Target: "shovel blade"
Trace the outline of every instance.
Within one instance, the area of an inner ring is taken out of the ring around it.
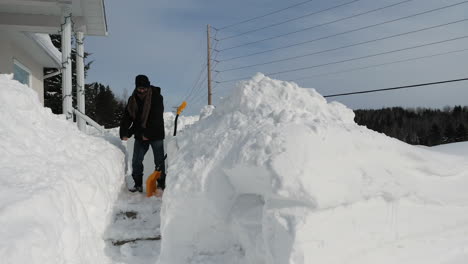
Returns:
[[[146,182],[146,197],[150,197],[156,194],[157,186],[157,181],[160,177],[161,175],[161,171],[154,171],[148,178]]]

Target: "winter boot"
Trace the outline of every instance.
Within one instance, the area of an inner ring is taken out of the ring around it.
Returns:
[[[137,191],[141,193],[143,190],[142,186],[135,186],[129,189],[130,192],[135,192]]]

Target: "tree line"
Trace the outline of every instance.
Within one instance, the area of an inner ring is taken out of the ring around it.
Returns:
[[[468,141],[468,106],[456,106],[454,107],[445,107],[444,109],[414,108],[405,109],[401,107],[386,108],[375,110],[355,110],[355,121],[359,124],[386,135],[414,145],[423,145],[432,146],[455,142]]]

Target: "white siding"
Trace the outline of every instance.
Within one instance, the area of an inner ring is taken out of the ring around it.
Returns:
[[[24,50],[19,47],[20,45],[15,44],[13,40],[9,38],[7,33],[0,31],[0,51],[0,73],[13,73],[13,63],[14,59],[18,60],[22,64],[30,70],[32,74],[32,81],[31,79],[32,89],[38,93],[38,96],[41,103],[44,104],[44,98],[43,75],[43,66],[40,64],[31,56]]]

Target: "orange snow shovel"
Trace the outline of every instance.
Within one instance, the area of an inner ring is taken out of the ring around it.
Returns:
[[[146,182],[146,197],[150,197],[157,194],[157,181],[160,177],[161,175],[161,171],[159,170],[155,170],[148,178]]]
[[[162,197],[162,193],[158,193],[157,188],[157,180],[161,177],[161,173],[162,173],[159,167],[159,165],[154,172],[149,176],[146,182],[146,197],[150,197],[154,195],[158,197]],[[175,119],[174,128],[174,136],[176,135],[178,118],[179,116],[185,108],[187,104],[184,100],[181,105],[177,108],[177,114]],[[166,154],[164,160],[167,156]]]

